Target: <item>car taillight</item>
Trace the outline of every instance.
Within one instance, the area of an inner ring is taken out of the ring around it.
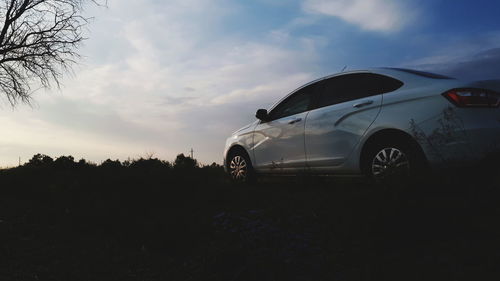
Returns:
[[[459,107],[498,107],[500,104],[500,94],[492,91],[479,89],[455,89],[447,92],[442,95],[454,104]]]

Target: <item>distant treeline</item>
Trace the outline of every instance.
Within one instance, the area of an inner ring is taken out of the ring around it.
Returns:
[[[215,162],[210,165],[200,165],[197,160],[183,154],[178,154],[174,162],[171,162],[152,157],[133,159],[129,159],[124,161],[107,159],[100,164],[98,164],[82,159],[75,161],[74,156],[61,156],[55,159],[45,154],[36,154],[26,163],[19,167],[39,167],[63,169],[80,168],[87,168],[96,167],[112,169],[115,168],[143,168],[166,169],[186,170],[193,169],[211,169],[222,170],[223,167]]]
[[[222,166],[215,163],[208,165],[200,165],[197,160],[179,153],[173,162],[167,161],[152,157],[144,157],[122,161],[108,159],[99,164],[94,163],[85,159],[75,160],[73,156],[62,156],[55,158],[42,154],[36,154],[26,163],[17,167],[5,169],[0,169],[0,182],[4,192],[12,188],[16,192],[21,192],[24,186],[24,193],[39,192],[46,190],[56,181],[57,185],[65,188],[79,186],[83,189],[93,186],[107,187],[111,190],[116,188],[134,190],[139,186],[149,185],[161,188],[165,186],[189,186],[226,183],[227,177]],[[30,190],[34,187],[36,191]]]

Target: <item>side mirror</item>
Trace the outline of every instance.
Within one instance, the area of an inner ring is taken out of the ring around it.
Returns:
[[[255,116],[256,116],[256,118],[260,120],[265,122],[268,121],[269,117],[268,113],[266,109],[258,109]]]

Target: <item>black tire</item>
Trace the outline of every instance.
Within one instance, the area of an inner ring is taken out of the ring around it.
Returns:
[[[425,168],[425,161],[421,151],[418,149],[417,145],[407,141],[408,140],[394,139],[384,139],[371,144],[369,148],[368,148],[366,157],[364,159],[363,170],[367,176],[378,182],[400,182],[423,175]]]
[[[228,174],[230,179],[233,183],[252,183],[256,182],[256,177],[251,161],[246,153],[241,150],[236,150],[231,152],[228,156],[227,167]]]

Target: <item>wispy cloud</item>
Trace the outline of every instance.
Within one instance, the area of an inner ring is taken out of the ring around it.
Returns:
[[[268,37],[258,40],[227,35],[220,31],[219,22],[226,13],[231,13],[232,4],[226,0],[206,1],[180,1],[161,4],[153,0],[136,1],[114,1],[102,16],[97,16],[92,39],[88,41],[85,55],[90,59],[78,69],[76,77],[64,81],[63,93],[37,96],[39,106],[34,110],[21,109],[15,112],[0,114],[9,128],[28,128],[36,122],[37,132],[27,129],[21,134],[26,141],[20,142],[19,137],[5,137],[0,142],[0,149],[18,151],[19,145],[37,142],[39,151],[35,149],[24,150],[22,155],[10,155],[8,162],[15,163],[17,156],[30,157],[29,153],[48,153],[59,151],[96,161],[109,157],[123,159],[128,156],[135,157],[147,151],[165,159],[173,159],[176,153],[184,152],[193,147],[199,160],[206,163],[220,160],[225,138],[233,131],[251,121],[257,108],[268,106],[294,88],[313,78],[311,72],[317,59],[314,43],[306,38],[288,37],[278,42]],[[5,161],[6,153],[0,159]]]
[[[495,48],[468,55],[451,59],[446,56],[442,56],[427,58],[420,60],[421,63],[413,64],[409,65],[409,67],[445,74],[455,78],[477,80],[500,79],[500,48]]]
[[[465,38],[458,36],[440,36],[439,39],[443,47],[435,48],[432,53],[426,56],[410,61],[401,64],[401,66],[429,71],[448,75],[456,78],[465,79],[481,80],[488,79],[500,79],[500,32],[488,32],[483,34],[478,34]],[[430,36],[427,40],[431,42],[439,40]]]
[[[408,24],[414,11],[409,11],[402,5],[401,1],[389,0],[304,0],[303,4],[303,8],[306,12],[323,15],[337,17],[345,21],[358,26],[365,30],[387,32],[396,31]]]

